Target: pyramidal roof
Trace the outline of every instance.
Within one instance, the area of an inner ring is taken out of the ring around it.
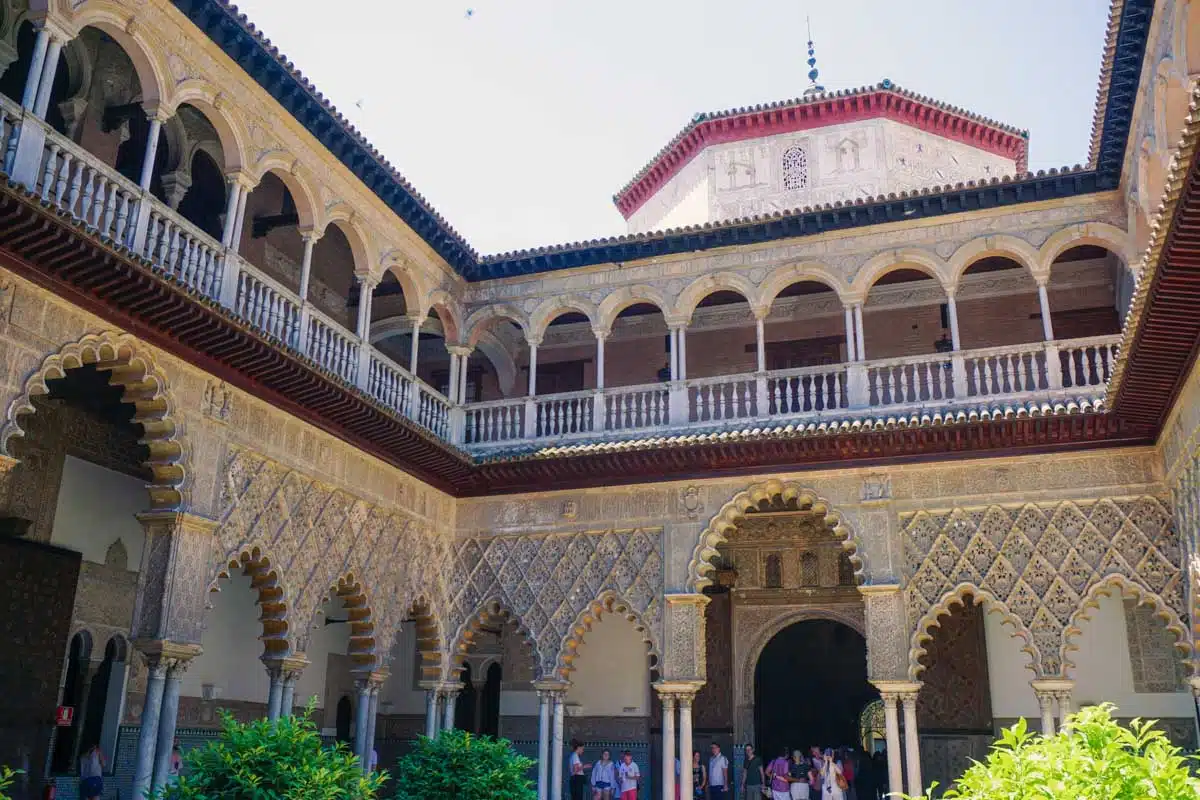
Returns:
[[[697,155],[710,145],[728,143],[870,119],[888,119],[1014,160],[1018,175],[1027,169],[1029,132],[904,89],[885,79],[877,84],[852,90],[827,91],[808,91],[800,98],[767,104],[698,114],[623,187],[612,199],[626,220]]]

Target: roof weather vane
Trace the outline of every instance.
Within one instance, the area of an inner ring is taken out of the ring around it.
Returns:
[[[818,84],[819,71],[816,66],[815,50],[811,32],[811,19],[806,17],[806,23],[808,30],[808,35],[807,48],[808,56],[807,63],[809,67],[808,77],[810,81],[810,85],[802,94],[807,97],[825,92],[825,88]]]

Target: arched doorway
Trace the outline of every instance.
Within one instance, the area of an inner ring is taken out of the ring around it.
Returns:
[[[862,635],[848,625],[829,619],[808,619],[791,624],[775,635],[762,650],[755,669],[755,704],[754,725],[760,753],[771,758],[783,748],[860,746],[860,720],[863,708],[879,696],[868,680],[866,642]]]

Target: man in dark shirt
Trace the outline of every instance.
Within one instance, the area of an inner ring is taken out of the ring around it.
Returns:
[[[752,745],[745,745],[745,758],[741,781],[741,791],[739,796],[745,800],[762,800],[762,787],[764,780],[764,772],[762,760],[755,753]]]

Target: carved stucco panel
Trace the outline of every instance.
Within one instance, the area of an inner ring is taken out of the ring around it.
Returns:
[[[865,593],[865,620],[868,655],[868,675],[871,680],[906,680],[908,665],[908,642],[911,625],[908,619],[904,595],[899,586],[891,587],[874,587]]]

